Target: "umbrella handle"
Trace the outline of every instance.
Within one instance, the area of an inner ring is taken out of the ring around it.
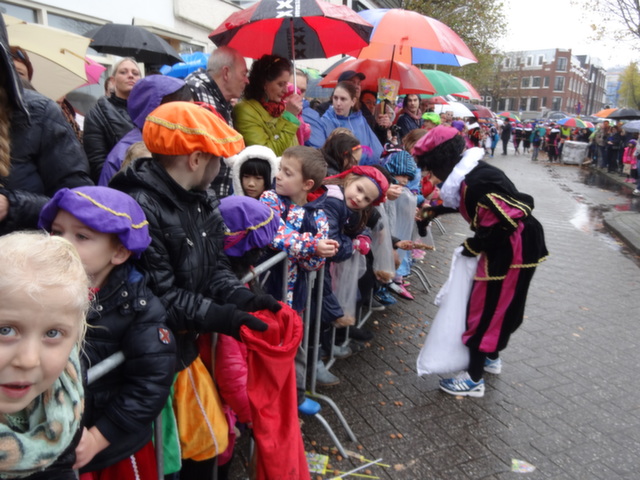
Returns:
[[[294,33],[293,18],[289,18],[290,28],[291,48],[292,58],[293,80],[294,90],[294,94],[297,90],[297,79],[295,63],[295,52],[294,37]]]
[[[66,48],[61,48],[59,52],[64,54],[67,53],[74,55],[78,58],[82,59],[85,63],[89,64],[89,63],[85,57],[78,54]]]

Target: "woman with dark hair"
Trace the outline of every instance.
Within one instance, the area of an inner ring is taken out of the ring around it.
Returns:
[[[429,131],[415,146],[413,152],[421,169],[429,172],[443,183],[439,193],[443,203],[442,207],[435,207],[422,212],[432,219],[438,214],[459,211],[476,234],[466,239],[460,248],[462,256],[479,257],[469,299],[463,299],[467,304],[466,330],[461,339],[469,349],[471,359],[467,370],[457,377],[440,380],[440,388],[447,393],[454,395],[480,397],[484,396],[483,372],[499,374],[503,365],[498,353],[507,346],[510,336],[522,323],[528,289],[537,265],[548,255],[542,226],[531,214],[535,202],[530,195],[519,192],[503,171],[482,161],[485,152],[480,148],[465,149],[465,142],[454,127],[439,126]]]
[[[372,153],[366,157],[373,157],[364,159],[363,163],[369,165],[378,163],[383,151],[382,145],[364,117],[361,111],[355,109],[358,100],[356,87],[352,82],[346,81],[342,81],[337,84],[332,94],[332,104],[323,115],[321,119],[325,137],[328,138],[332,131],[340,126],[349,129],[360,141],[362,145],[371,149]]]
[[[245,89],[244,99],[235,106],[232,113],[234,128],[243,135],[246,146],[261,145],[271,148],[277,156],[281,156],[288,147],[299,145],[296,134],[301,123],[297,117],[302,112],[302,97],[295,92],[289,95],[287,89],[291,75],[292,65],[290,61],[276,55],[263,55],[260,59],[254,62],[249,73],[249,82]]]
[[[327,163],[327,176],[336,175],[358,164],[362,155],[362,147],[359,140],[350,133],[335,133],[329,136],[320,150],[322,153]]]
[[[415,129],[421,128],[423,123],[422,112],[420,109],[420,97],[416,94],[408,94],[404,97],[402,105],[403,109],[398,117],[396,124],[399,127],[398,136],[399,143],[406,134]]]

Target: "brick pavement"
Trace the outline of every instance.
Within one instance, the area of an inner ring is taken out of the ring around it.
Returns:
[[[412,280],[416,301],[399,300],[397,305],[375,315],[368,324],[377,335],[364,351],[336,363],[332,371],[344,381],[338,386],[320,390],[335,399],[350,423],[366,458],[381,458],[391,468],[371,467],[370,474],[383,479],[407,480],[440,479],[587,479],[638,479],[640,443],[640,400],[635,367],[640,363],[640,331],[635,323],[640,309],[640,271],[632,255],[598,228],[601,221],[595,213],[602,204],[609,208],[629,201],[627,196],[589,185],[576,167],[530,162],[526,156],[497,157],[489,161],[504,170],[520,189],[536,197],[535,215],[545,227],[550,257],[538,270],[531,285],[525,321],[503,354],[503,373],[498,376],[487,375],[484,399],[456,398],[438,391],[438,376],[417,377],[414,365],[426,331],[437,310],[431,301],[446,278],[452,250],[468,235],[468,226],[457,214],[442,217],[447,234],[434,233],[438,251],[429,253],[422,266],[436,287],[428,294],[420,292],[416,277]],[[306,418],[303,430],[306,446],[324,452],[332,442],[314,418]],[[354,450],[359,446],[348,441],[328,406],[322,410],[346,448]],[[518,474],[510,472],[511,459],[527,461],[537,467],[534,473]],[[361,463],[331,455],[331,465],[345,472]],[[234,463],[234,478],[245,478],[241,455]]]

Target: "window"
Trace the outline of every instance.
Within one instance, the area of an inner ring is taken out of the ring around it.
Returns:
[[[565,78],[562,76],[556,76],[554,80],[554,91],[564,91],[564,84]]]
[[[0,2],[0,13],[5,13],[12,16],[19,18],[24,21],[32,23],[37,23],[36,11],[33,9],[7,3],[3,2]]]
[[[534,88],[539,88],[541,85],[541,77],[532,77],[531,87]]]
[[[533,63],[533,57],[531,56],[527,56],[526,59],[526,66],[531,67]]]
[[[529,110],[532,111],[537,111],[539,108],[539,102],[537,97],[531,97],[530,99]]]
[[[47,16],[48,20],[48,25],[60,29],[82,35],[100,25],[80,20],[49,12]]]
[[[557,71],[559,71],[563,72],[567,71],[567,58],[565,57],[560,57],[559,59],[558,57],[557,67]]]
[[[543,85],[544,88],[548,88],[550,84],[550,78],[549,76],[545,76],[544,78]]]
[[[504,66],[505,68],[509,68],[510,66],[510,60],[509,58],[505,58],[504,61]]]
[[[547,97],[542,97],[542,102],[541,107],[545,108],[546,106],[547,108]]]
[[[529,88],[530,84],[530,77],[523,77],[521,80],[521,88]]]
[[[553,97],[553,100],[551,108],[553,110],[560,111],[562,107],[562,97]]]
[[[537,59],[537,64],[538,66],[542,66],[544,63],[544,55],[539,55]]]

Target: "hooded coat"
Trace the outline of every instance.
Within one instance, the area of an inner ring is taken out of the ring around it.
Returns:
[[[361,143],[361,145],[371,148],[374,163],[378,163],[383,151],[383,147],[378,138],[373,131],[360,111],[353,112],[347,117],[337,115],[332,105],[322,117],[321,121],[324,131],[325,140],[335,128],[342,127],[351,130],[356,137]]]
[[[99,178],[98,185],[107,186],[110,180],[120,169],[126,155],[127,149],[135,143],[142,142],[142,130],[146,117],[161,104],[164,97],[176,92],[185,85],[184,81],[176,78],[160,75],[151,75],[138,81],[132,90],[127,102],[127,109],[134,126],[113,148],[107,156]]]
[[[279,168],[280,160],[270,148],[259,145],[253,145],[246,148],[238,154],[232,157],[225,158],[224,161],[231,170],[231,175],[234,195],[244,195],[244,191],[242,187],[241,170],[243,164],[250,159],[259,159],[267,161],[270,166],[270,179],[265,179],[265,188],[269,189],[272,185]]]

